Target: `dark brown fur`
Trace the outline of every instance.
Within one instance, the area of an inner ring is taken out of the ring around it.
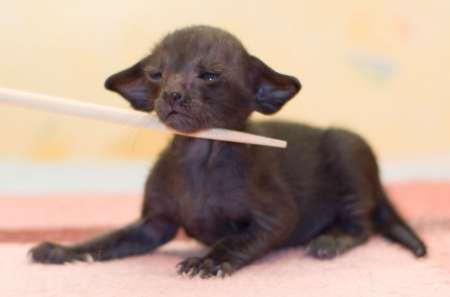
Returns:
[[[229,274],[259,258],[274,249],[289,246],[306,245],[309,255],[319,258],[331,258],[365,242],[375,230],[412,250],[416,256],[426,255],[425,246],[391,206],[380,182],[376,160],[371,150],[364,140],[357,135],[341,129],[321,129],[299,124],[276,122],[250,124],[246,120],[253,111],[269,114],[275,113],[301,89],[297,78],[277,73],[257,58],[250,55],[235,37],[219,29],[203,26],[196,26],[176,31],[163,39],[150,54],[135,65],[110,77],[106,82],[106,87],[121,94],[136,109],[149,112],[155,110],[162,122],[178,131],[191,132],[213,127],[219,127],[242,130],[287,140],[289,144],[286,150],[272,148],[177,136],[159,158],[147,180],[141,217],[135,222],[123,228],[86,242],[70,246],[65,246],[44,242],[31,250],[32,260],[44,263],[62,263],[75,260],[106,260],[150,252],[173,238],[178,228],[182,227],[191,236],[212,247],[205,257],[189,258],[179,264],[179,272],[206,277]]]

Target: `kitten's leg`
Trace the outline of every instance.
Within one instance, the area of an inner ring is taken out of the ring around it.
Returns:
[[[365,242],[369,237],[369,232],[348,232],[344,231],[341,227],[337,226],[331,228],[327,230],[310,241],[306,248],[306,253],[311,256],[316,258],[323,259],[330,259],[335,257],[346,252],[352,248],[357,246]]]
[[[122,228],[81,243],[70,245],[61,245],[49,242],[44,242],[34,247],[29,251],[32,261],[41,263],[56,264],[62,264],[66,262],[77,261],[87,261],[89,260],[102,261],[147,253],[153,250],[173,238],[177,230],[178,226],[163,216],[153,216],[146,218],[142,218],[135,222]]]
[[[283,243],[289,235],[295,225],[296,220],[292,218],[290,210],[286,210],[278,213],[264,214],[250,223],[250,225],[240,232],[224,238],[215,244],[207,255],[203,257],[194,257],[188,258],[178,264],[178,273],[193,276],[198,275],[203,278],[208,278],[214,276],[225,276],[231,274],[240,268],[259,258],[267,253],[273,248]]]

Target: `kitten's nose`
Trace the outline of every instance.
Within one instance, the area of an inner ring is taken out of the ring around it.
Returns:
[[[179,101],[181,99],[182,95],[178,92],[170,92],[169,95],[170,98],[175,102]]]
[[[172,105],[180,103],[183,101],[183,96],[181,93],[177,92],[164,92],[163,98],[170,104]]]
[[[180,105],[184,107],[186,107],[190,104],[191,100],[189,97],[190,96],[183,95],[182,93],[178,92],[164,92],[163,95],[163,99],[172,106],[176,105]]]

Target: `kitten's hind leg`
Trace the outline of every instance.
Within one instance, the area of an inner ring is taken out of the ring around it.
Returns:
[[[339,227],[334,227],[328,230],[327,230],[310,241],[306,248],[306,253],[311,256],[320,259],[330,259],[335,257],[346,252],[352,248],[366,242],[369,236],[368,233],[363,232],[355,233],[357,234],[346,232]]]

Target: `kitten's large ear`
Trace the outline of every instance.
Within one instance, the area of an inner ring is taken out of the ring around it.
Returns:
[[[250,67],[249,71],[255,97],[255,106],[256,111],[266,114],[272,114],[276,112],[301,89],[301,85],[298,79],[294,77],[278,73],[272,69],[259,59],[253,56],[249,56],[249,63]]]
[[[155,87],[150,84],[145,78],[142,66],[143,60],[142,60],[131,67],[110,76],[105,82],[105,88],[118,93],[131,103],[132,107],[138,110],[145,111],[153,111],[153,96]]]

